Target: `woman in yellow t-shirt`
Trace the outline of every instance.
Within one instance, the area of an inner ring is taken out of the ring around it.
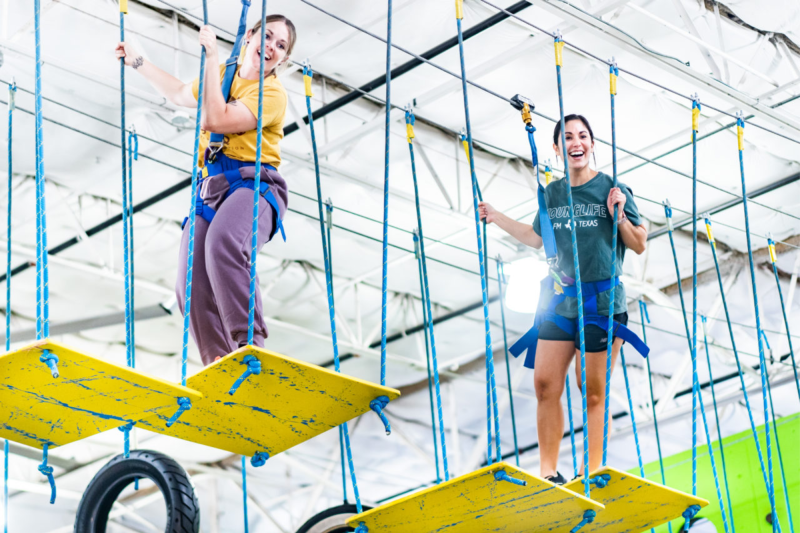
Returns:
[[[256,155],[261,21],[244,35],[245,43],[227,100],[223,93],[224,63],[219,70],[212,67],[220,63],[215,34],[209,26],[202,27],[199,36],[200,44],[205,48],[209,66],[205,72],[201,117],[200,166],[203,170],[196,220],[192,283],[192,307],[190,329],[205,365],[247,343],[254,165]],[[288,206],[288,187],[277,170],[281,162],[279,142],[282,138],[287,99],[287,95],[275,71],[287,61],[296,41],[296,31],[292,22],[281,14],[266,17],[264,57],[262,164],[260,180],[262,184],[259,208],[259,250],[282,227],[280,222]],[[166,98],[175,105],[196,108],[199,82],[185,83],[149,62],[128,43],[118,43],[115,55],[143,76]],[[184,224],[176,291],[182,312],[185,297],[188,226]],[[260,292],[256,291],[254,343],[262,347],[268,334],[263,318]],[[216,143],[211,133],[224,135],[224,139]]]

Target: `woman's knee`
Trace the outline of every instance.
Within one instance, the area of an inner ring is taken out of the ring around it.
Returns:
[[[562,395],[564,388],[564,383],[560,381],[550,378],[534,378],[534,384],[536,393],[537,401],[541,402],[552,401],[559,401]]]

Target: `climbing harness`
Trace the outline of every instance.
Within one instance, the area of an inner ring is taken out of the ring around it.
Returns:
[[[595,282],[582,282],[580,291],[574,279],[564,274],[558,267],[558,256],[555,235],[545,199],[545,190],[539,179],[539,159],[534,137],[536,129],[532,123],[531,113],[533,104],[522,95],[515,95],[512,99],[514,107],[521,111],[531,149],[532,163],[536,173],[537,186],[538,209],[543,241],[550,274],[540,282],[540,295],[533,327],[526,332],[509,350],[516,358],[527,351],[524,364],[529,368],[534,368],[539,329],[547,321],[552,322],[569,335],[574,337],[579,319],[569,319],[557,314],[555,308],[569,297],[577,298],[580,293],[582,297],[583,318],[581,322],[607,329],[611,320],[613,334],[629,343],[644,357],[648,355],[649,349],[636,334],[626,326],[613,319],[613,314],[609,316],[601,316],[597,307],[597,297],[600,293],[611,290],[620,283],[619,277],[615,275],[612,279]]]

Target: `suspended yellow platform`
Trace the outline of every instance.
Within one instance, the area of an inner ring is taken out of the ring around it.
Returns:
[[[251,457],[261,451],[273,456],[358,416],[370,410],[370,402],[381,396],[386,396],[390,401],[400,396],[399,391],[370,383],[260,348],[248,346],[234,352],[205,368],[187,380],[187,386],[202,393],[203,399],[192,403],[191,409],[183,413],[170,428],[165,425],[171,413],[163,413],[142,422],[137,426],[160,433]],[[247,375],[232,396],[229,391],[248,369],[247,356],[254,356],[260,364],[260,373]]]
[[[603,505],[564,488],[529,474],[507,463],[498,463],[429,488],[352,517],[348,522],[349,527],[357,528],[363,521],[370,533],[407,533],[411,531],[422,533],[445,531],[449,533],[467,533],[486,532],[521,533],[540,532],[567,533],[581,523],[587,511],[594,511],[599,516],[603,511]],[[526,481],[528,486],[520,486],[508,481],[498,480],[495,475],[502,470],[512,478]]]
[[[614,533],[637,532],[645,531],[671,520],[681,518],[683,512],[692,505],[703,507],[708,506],[708,501],[619,470],[606,466],[590,474],[590,480],[604,475],[608,476],[606,486],[602,488],[592,486],[590,493],[592,499],[605,505],[605,510],[597,515],[594,522],[581,529],[581,533],[598,532]],[[583,479],[576,479],[563,486],[569,489],[583,493]]]
[[[168,416],[178,409],[178,397],[185,397],[196,403],[201,397],[200,393],[76,351],[49,340],[43,340],[0,356],[0,437],[38,448],[61,446],[123,425],[130,421],[136,421],[162,413]],[[57,362],[51,358],[49,364],[41,360],[45,352],[58,358]]]

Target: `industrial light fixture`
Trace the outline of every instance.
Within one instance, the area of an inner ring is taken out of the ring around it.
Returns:
[[[532,314],[536,311],[539,296],[541,279],[548,275],[548,267],[546,263],[538,258],[529,256],[513,261],[505,270],[506,274],[510,276],[510,280],[506,293],[506,304],[508,308],[516,312]]]

